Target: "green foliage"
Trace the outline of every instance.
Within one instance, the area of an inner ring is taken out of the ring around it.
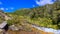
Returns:
[[[14,19],[8,20],[7,19],[7,23],[10,25],[19,23],[19,17],[18,19],[16,15],[15,14],[12,18]]]
[[[1,16],[0,18],[0,22],[1,24],[4,20]]]
[[[38,26],[48,27],[56,29],[60,29],[59,27],[60,27],[59,23],[60,25],[60,2],[56,2],[53,4],[46,4],[48,5],[38,7],[27,9],[16,10],[16,11],[8,15],[12,15],[10,16],[14,18],[12,20],[8,20],[9,25],[10,24],[15,23],[15,24],[20,23],[24,23],[25,20],[30,23],[33,24],[40,25]]]

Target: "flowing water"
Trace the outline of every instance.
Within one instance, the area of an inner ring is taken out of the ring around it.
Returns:
[[[57,30],[50,28],[41,27],[34,25],[31,26],[39,30],[41,30],[45,32],[53,32],[55,34],[60,34],[60,30]]]
[[[37,28],[35,29],[41,30],[45,32],[51,32],[55,34],[60,34],[60,30],[57,30],[50,28],[41,27],[36,25],[32,25],[32,27]]]

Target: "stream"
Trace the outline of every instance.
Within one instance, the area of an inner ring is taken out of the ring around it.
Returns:
[[[41,30],[45,32],[51,32],[55,34],[60,34],[60,30],[57,30],[50,28],[41,27],[33,24],[31,26],[39,30]],[[0,28],[3,28],[7,23],[5,20],[1,25],[0,23]]]
[[[45,32],[51,32],[55,34],[60,34],[60,30],[57,30],[50,28],[41,27],[34,25],[31,26],[39,30],[41,30]]]

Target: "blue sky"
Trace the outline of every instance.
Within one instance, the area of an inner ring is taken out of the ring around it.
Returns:
[[[25,8],[32,8],[38,6],[43,6],[47,4],[53,4],[55,0],[0,0],[0,10],[4,10],[6,12],[10,12],[14,11],[18,9]]]

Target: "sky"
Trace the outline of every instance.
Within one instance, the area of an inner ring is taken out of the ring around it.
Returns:
[[[43,6],[47,4],[53,4],[55,0],[0,0],[0,10],[2,10],[6,12],[12,12],[18,9],[27,8],[32,8],[38,6]]]

